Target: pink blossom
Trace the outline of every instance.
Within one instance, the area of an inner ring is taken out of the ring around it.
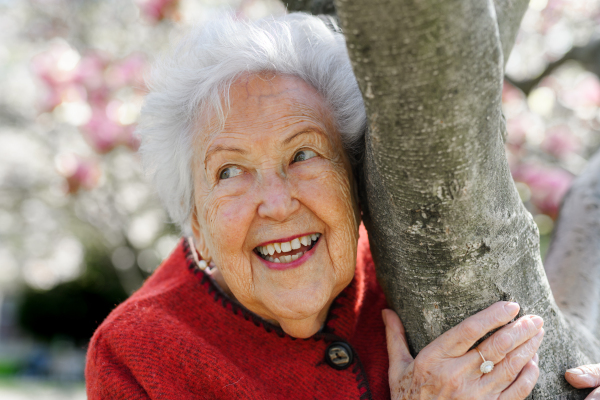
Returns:
[[[137,3],[141,10],[143,14],[151,20],[155,22],[161,21],[166,18],[171,19],[178,20],[179,16],[177,12],[179,0],[138,0]]]
[[[82,127],[82,134],[93,149],[97,152],[101,154],[107,153],[119,144],[121,135],[122,127],[108,118],[104,108],[94,107],[92,109],[92,116],[89,122]]]
[[[68,53],[73,52],[73,49],[65,43],[61,42],[53,43],[50,49],[33,57],[32,60],[32,68],[38,77],[46,83],[52,86],[72,81],[75,74],[75,70],[66,66],[61,67],[60,60]]]
[[[136,142],[132,137],[134,129],[133,125],[124,126],[118,123],[114,114],[115,102],[111,102],[103,107],[98,106],[92,107],[92,116],[89,122],[82,127],[81,131],[85,139],[95,151],[101,154],[108,153],[116,147],[122,144],[137,150],[137,146]]]
[[[524,97],[523,93],[505,80],[502,89],[502,103],[510,103],[516,101],[520,102],[524,101]]]
[[[557,126],[550,129],[546,132],[546,137],[541,145],[541,149],[559,158],[563,158],[570,154],[579,152],[581,148],[581,143],[578,137],[577,137],[571,132],[567,126],[561,125],[562,126]]]
[[[127,131],[127,136],[124,138],[123,143],[126,146],[131,150],[135,152],[138,150],[141,143],[141,140],[139,136],[134,133],[134,129],[130,126]]]
[[[527,130],[531,124],[527,115],[520,115],[520,116],[507,120],[507,143],[516,146],[520,146],[525,143]]]
[[[42,112],[51,111],[63,101],[74,101],[85,99],[86,95],[85,87],[81,86],[76,80],[77,75],[78,53],[65,43],[61,42],[57,42],[52,45],[50,49],[33,57],[31,63],[31,67],[33,71],[44,84],[45,88],[45,92],[40,100],[39,107]]]
[[[56,162],[57,171],[66,179],[67,192],[71,194],[76,193],[81,188],[88,190],[95,188],[99,181],[101,175],[101,171],[97,161],[80,157],[72,154],[62,154],[57,157]]]
[[[139,146],[139,138],[134,136],[134,120],[120,117],[120,110],[123,103],[116,99],[122,88],[133,87],[134,91],[133,98],[127,98],[126,101],[134,104],[144,88],[143,78],[146,60],[143,54],[135,53],[121,60],[113,61],[107,54],[97,51],[88,51],[83,57],[67,44],[63,42],[57,42],[47,51],[36,56],[32,61],[32,68],[44,84],[46,91],[43,95],[40,106],[42,111],[51,111],[63,102],[87,102],[91,110],[91,118],[80,129],[81,134],[95,151],[101,154],[106,154],[119,145],[124,145],[135,151]]]
[[[527,184],[532,192],[531,201],[534,206],[541,212],[549,216],[556,220],[562,199],[568,190],[574,177],[569,173],[559,168],[542,166],[533,164],[521,164],[513,169],[512,173],[515,180]]]
[[[600,82],[596,76],[590,73],[589,73],[572,88],[564,90],[563,94],[561,98],[565,105],[573,109],[584,107],[592,107],[600,105]]]
[[[112,88],[120,88],[126,86],[131,86],[135,89],[144,89],[144,74],[147,63],[146,57],[139,53],[134,53],[124,59],[114,63],[106,70],[105,76],[105,80],[108,86]]]
[[[104,84],[103,75],[104,71],[111,61],[109,56],[103,52],[95,51],[88,51],[80,61],[78,65],[76,78],[78,82],[80,82],[90,90],[96,90],[101,88]]]

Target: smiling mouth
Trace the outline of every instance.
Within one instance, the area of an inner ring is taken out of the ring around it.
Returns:
[[[293,240],[285,242],[270,243],[264,246],[258,246],[253,250],[258,256],[267,261],[275,263],[288,263],[296,260],[314,247],[319,240],[321,235],[320,233],[315,233],[293,239]]]

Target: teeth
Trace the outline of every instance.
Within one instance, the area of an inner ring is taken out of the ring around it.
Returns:
[[[301,244],[299,239],[298,238],[291,240],[291,246],[293,250],[301,248]]]
[[[288,252],[292,250],[292,247],[290,242],[283,242],[285,243],[281,243],[281,250],[284,252]]]
[[[294,255],[283,255],[278,258],[270,257],[277,253],[286,253],[294,250],[299,249],[303,246],[310,246],[312,242],[318,240],[321,234],[317,233],[296,238],[289,242],[272,243],[265,246],[258,246],[257,248],[258,252],[264,256],[263,258],[271,262],[279,263],[295,261],[305,253],[305,251]]]
[[[296,260],[303,256],[306,252],[304,251],[293,255],[284,255],[278,258],[275,258],[270,256],[266,256],[265,259],[268,261],[276,263],[288,263]]]

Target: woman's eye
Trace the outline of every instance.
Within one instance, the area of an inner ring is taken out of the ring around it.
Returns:
[[[231,167],[224,168],[219,174],[219,179],[226,179],[234,177],[239,175],[243,173],[243,172],[240,168],[233,166],[229,166]]]
[[[316,152],[309,150],[302,150],[297,152],[296,152],[293,158],[293,162],[298,162],[305,161],[316,156]]]

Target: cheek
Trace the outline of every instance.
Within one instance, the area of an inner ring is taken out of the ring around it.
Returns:
[[[222,185],[216,187],[211,190],[203,192],[196,200],[197,209],[201,210],[201,222],[205,227],[205,231],[213,247],[221,247],[232,250],[237,242],[243,242],[244,236],[240,234],[243,230],[248,228],[253,217],[252,204],[248,200],[245,195],[248,191],[248,187],[251,186],[251,180],[249,176],[241,176],[224,181]]]
[[[321,165],[313,165],[298,172],[298,197],[314,214],[326,224],[329,254],[336,270],[336,273],[345,275],[351,272],[353,275],[356,259],[356,247],[358,239],[358,224],[351,184],[346,171],[343,166],[320,159]]]
[[[298,197],[306,204],[310,204],[313,210],[318,210],[317,215],[328,220],[346,221],[348,217],[354,214],[355,204],[352,192],[352,188],[346,171],[342,166],[327,160],[322,159],[309,165],[304,166],[294,171],[298,189]]]
[[[220,267],[238,266],[244,262],[244,251],[243,247],[246,236],[254,216],[252,204],[241,196],[228,196],[222,197],[215,195],[211,195],[200,201],[204,203],[203,212],[203,216],[205,227],[204,231],[213,257]]]
[[[253,209],[249,201],[243,201],[243,196],[221,198],[215,196],[211,196],[205,200],[205,214],[207,243],[213,259],[229,288],[239,300],[248,302],[252,297],[254,291],[253,284],[251,262],[244,250],[244,242],[254,216]]]

